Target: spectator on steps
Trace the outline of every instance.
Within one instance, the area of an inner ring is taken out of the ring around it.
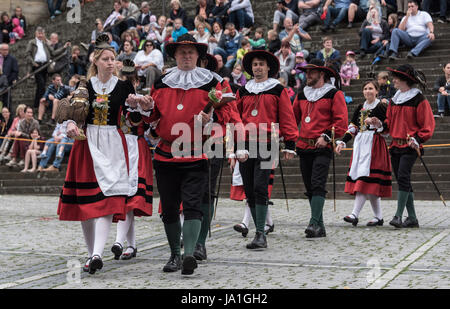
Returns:
[[[392,60],[398,59],[398,50],[400,43],[413,48],[407,53],[407,58],[413,58],[419,56],[422,51],[431,45],[431,44],[435,39],[433,22],[431,17],[428,12],[420,11],[417,0],[408,0],[408,9],[407,14],[400,23],[398,29],[394,29],[391,36],[391,41],[389,49],[391,53],[389,58]]]
[[[12,18],[12,22],[13,28],[11,32],[10,33],[10,43],[11,45],[16,43],[16,42],[24,37],[24,31],[22,27],[20,26],[20,22],[18,18]]]
[[[447,19],[446,15],[447,9],[447,0],[439,0],[440,14],[440,16],[438,20],[439,23],[446,23],[450,21],[450,19]],[[422,10],[427,12],[431,14],[430,10],[431,0],[423,0],[421,6]],[[438,1],[433,1],[436,2]]]
[[[389,38],[389,27],[386,21],[385,21],[379,16],[379,12],[376,8],[372,8],[367,15],[367,17],[362,24],[359,32],[360,38],[360,57],[361,59],[365,57],[366,53],[372,54],[379,50],[383,45],[383,41]]]
[[[0,120],[0,137],[4,138],[7,134],[12,125],[14,119],[11,117],[11,113],[7,107],[3,107],[1,111]],[[0,139],[0,157],[1,155],[1,146],[4,142],[4,139]],[[1,157],[0,160],[1,162]]]
[[[311,36],[307,32],[297,26],[299,24],[293,25],[293,20],[289,18],[285,18],[284,25],[285,29],[279,33],[279,37],[281,41],[288,41],[290,44],[291,50],[293,53],[302,52],[304,53],[307,59],[309,52],[303,48],[302,40],[311,40]]]
[[[221,28],[224,25],[229,22],[228,9],[230,8],[231,2],[232,1],[224,0],[218,0],[215,5],[211,12],[211,13],[207,21],[212,25],[216,22],[220,22]]]
[[[387,21],[389,29],[388,37],[384,40],[381,42],[383,43],[383,47],[379,49],[376,53],[376,55],[378,55],[383,58],[387,58],[387,56],[389,49],[390,42],[393,30],[398,27],[398,18],[396,13],[391,13],[388,17],[388,21]]]
[[[32,173],[36,171],[37,165],[37,158],[39,154],[40,156],[41,150],[42,152],[43,145],[42,143],[38,143],[38,140],[42,137],[38,128],[34,128],[30,134],[30,139],[32,139],[26,151],[24,163],[24,167],[21,171],[22,173],[26,173],[27,172]],[[31,162],[31,167],[30,169],[28,168],[30,164]]]
[[[381,0],[380,3],[381,4],[382,16],[383,19],[387,20],[389,15],[397,12],[397,7],[396,0]]]
[[[47,107],[48,107],[52,110],[51,117],[50,125],[55,125],[55,121],[54,119],[56,115],[56,111],[60,100],[68,96],[70,93],[69,87],[63,84],[61,76],[57,73],[52,75],[52,83],[48,87],[46,91],[40,101],[39,109],[38,114],[38,121],[40,125],[42,122],[43,116]]]
[[[218,45],[214,51],[214,55],[218,54],[222,56],[225,67],[231,70],[236,59],[237,50],[239,49],[241,45],[242,35],[236,31],[235,25],[231,22],[226,25],[225,30]]]
[[[443,69],[444,75],[439,76],[435,82],[433,90],[438,93],[437,97],[438,113],[435,117],[444,117],[445,110],[446,106],[450,109],[450,62],[445,65]]]
[[[232,80],[231,79],[231,73],[230,69],[224,66],[223,59],[221,55],[217,54],[218,55],[214,55],[217,61],[217,66],[216,73],[223,78],[228,81]]]
[[[81,55],[81,51],[79,47],[75,45],[72,49],[72,53],[70,61],[69,76],[71,77],[76,74],[81,75],[86,75],[85,66],[86,68],[86,61],[85,56]]]
[[[289,83],[289,77],[292,76],[291,72],[295,65],[295,55],[291,50],[290,45],[288,41],[282,41],[281,49],[276,53],[275,54],[275,55],[278,59],[280,63],[279,75],[282,77]]]
[[[275,30],[269,30],[268,33],[268,50],[273,54],[277,52],[281,47],[281,41],[278,34]]]
[[[14,133],[13,137],[23,139],[31,139],[31,132],[35,129],[39,129],[39,122],[33,118],[33,108],[27,106],[25,109],[25,115],[24,120],[20,121],[19,125],[17,129]],[[11,161],[5,165],[12,167],[16,166],[23,167],[26,151],[30,143],[29,141],[15,140],[13,144],[13,151],[11,155]],[[21,160],[18,162],[19,158]]]
[[[387,71],[383,71],[378,74],[377,79],[378,84],[380,88],[377,98],[381,100],[382,103],[388,104],[390,99],[394,96],[397,90],[395,88],[389,79],[389,74]]]
[[[42,152],[39,156],[40,161],[38,171],[53,172],[59,171],[62,161],[64,157],[65,153],[70,151],[72,147],[71,143],[75,141],[66,135],[66,125],[62,124],[57,124],[52,134],[52,137],[46,142]],[[53,154],[55,154],[55,158],[52,164],[48,168],[47,166]]]
[[[228,12],[230,22],[234,23],[235,26],[244,36],[247,35],[250,30],[249,28],[253,26],[254,22],[254,15],[251,2],[248,0],[233,0],[230,7],[227,12]]]
[[[369,9],[370,0],[351,0],[351,2],[348,9],[348,23],[347,28],[352,28],[353,26],[353,22],[356,22],[363,21],[366,19]]]
[[[350,86],[350,82],[352,79],[355,80],[359,78],[359,68],[356,63],[355,58],[355,53],[352,51],[347,51],[346,55],[346,59],[343,63],[340,69],[341,84],[345,86]]]
[[[249,38],[250,37],[246,37],[250,43],[252,47],[252,50],[265,50],[266,48],[266,42],[264,38],[264,29],[261,27],[259,27],[255,29],[255,38],[254,40]]]
[[[182,25],[189,31],[194,30],[195,27],[192,19],[188,17],[187,13],[186,12],[181,6],[181,2],[178,0],[172,0],[170,3],[171,10],[170,11],[170,17],[168,21],[169,22],[175,23],[175,19],[180,18],[182,21]]]
[[[19,72],[19,68],[17,59],[9,53],[9,48],[8,44],[4,43],[0,45],[0,67],[3,73],[6,77],[8,82],[8,86],[10,86],[17,81]],[[10,106],[9,102],[10,98],[9,94],[5,93],[1,98],[0,96],[0,101],[2,101],[4,106]]]
[[[321,23],[320,16],[322,12],[322,4],[325,0],[298,0],[298,8],[303,10],[298,20],[299,27],[306,31],[310,26]]]
[[[119,16],[121,16],[122,8],[120,0],[115,0],[113,5],[113,9],[112,11],[105,21],[103,25],[104,29],[102,29],[102,33],[105,29],[105,31],[110,31],[117,36],[120,36],[121,32]],[[95,40],[94,43],[90,42],[95,45]],[[98,35],[100,33],[97,33],[97,37]]]
[[[189,32],[187,28],[183,26],[183,22],[181,18],[176,18],[174,22],[174,27],[170,41],[171,42],[176,42],[178,38],[179,37]]]
[[[214,22],[212,26],[213,34],[209,37],[208,48],[208,52],[209,54],[213,54],[214,53],[214,49],[218,46],[218,42],[219,43],[223,33],[222,26],[220,22]]]
[[[54,4],[54,0],[47,0],[48,8],[51,20],[54,20],[56,16],[57,16],[63,13],[61,11],[62,0],[58,0],[56,1],[56,5]]]
[[[339,50],[334,49],[333,46],[333,38],[329,36],[327,36],[322,39],[323,46],[324,48],[319,51],[315,54],[315,58],[321,59],[322,61],[326,62],[330,62],[335,63],[340,69],[340,54]]]
[[[164,60],[161,51],[156,48],[153,41],[146,41],[144,45],[144,49],[138,52],[134,60],[135,65],[138,75],[140,79],[145,79],[145,88],[151,89],[155,81],[161,76],[162,72],[161,72],[164,65]]]
[[[333,0],[327,0],[323,7],[323,12],[327,11],[326,16],[324,23],[324,26],[320,27],[323,32],[327,32],[329,30],[335,31],[336,26],[348,16],[348,10],[351,0],[334,0],[334,6],[330,6]],[[333,17],[335,19],[331,21]]]
[[[0,41],[0,43],[5,43],[9,44],[10,42],[10,33],[12,32],[13,28],[13,26],[10,18],[8,14],[9,13],[3,12],[0,16],[0,30],[2,41]]]
[[[14,14],[11,18],[18,18],[20,23],[20,25],[23,29],[26,34],[27,28],[27,24],[25,16],[23,16],[22,12],[22,8],[19,6],[17,6]]]
[[[16,117],[14,118],[12,123],[10,127],[5,136],[5,137],[9,137],[14,138],[19,125],[19,122],[25,117],[25,113],[24,111],[27,105],[23,104],[19,104],[16,109]],[[2,164],[6,161],[10,161],[11,159],[11,149],[15,140],[5,139],[0,148],[0,164]]]
[[[282,0],[278,0],[277,3],[277,8],[274,13],[273,24],[273,30],[278,31],[278,25],[283,24],[286,17],[296,21],[299,19],[299,1],[297,0],[287,0],[289,1]]]

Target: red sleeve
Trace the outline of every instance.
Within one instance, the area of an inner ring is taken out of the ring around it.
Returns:
[[[386,118],[383,123],[383,129],[382,133],[385,134],[389,133],[390,125],[390,120],[392,116],[391,102],[389,102],[386,113]]]
[[[330,132],[334,125],[335,131],[335,139],[343,136],[347,130],[348,126],[348,112],[346,103],[344,95],[342,91],[338,91],[335,95],[332,104],[332,112],[333,118],[331,127],[329,128]]]
[[[298,100],[298,96],[296,96],[293,103],[293,110],[297,125],[301,123],[301,115],[300,100]]]
[[[417,108],[417,121],[419,128],[418,132],[416,133],[415,137],[420,144],[421,144],[427,141],[432,137],[435,127],[435,121],[434,116],[429,103],[428,100],[423,100]]]
[[[295,143],[298,139],[299,135],[298,129],[292,105],[288,94],[286,89],[283,89],[278,106],[278,118],[280,131],[280,135],[284,137],[285,141],[291,141]]]

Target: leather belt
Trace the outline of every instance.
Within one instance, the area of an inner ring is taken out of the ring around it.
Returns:
[[[400,146],[407,144],[408,144],[408,141],[405,139],[403,139],[393,138],[393,141]]]
[[[306,143],[310,146],[314,147],[317,141],[317,139],[311,138],[313,139],[308,138],[304,138],[300,137],[300,140],[304,141]]]

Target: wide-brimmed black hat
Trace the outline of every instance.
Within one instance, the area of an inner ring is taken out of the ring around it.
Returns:
[[[208,46],[207,44],[202,43],[198,43],[192,35],[186,33],[186,34],[183,35],[177,38],[177,41],[175,42],[168,43],[165,48],[166,51],[169,56],[173,58],[176,50],[179,46],[194,46],[197,50],[199,54],[199,58],[204,58],[207,52]]]
[[[130,75],[134,73],[135,71],[135,63],[130,59],[125,59],[123,62],[123,66],[121,70],[121,73],[124,75]]]
[[[405,65],[401,65],[396,69],[395,69],[388,67],[386,69],[391,72],[394,76],[398,76],[399,77],[403,80],[408,80],[415,84],[421,82],[417,79],[417,75],[415,70],[412,66],[408,64],[403,64]]]
[[[312,69],[317,70],[319,70],[325,72],[328,77],[333,77],[338,78],[338,75],[337,70],[332,63],[325,64],[323,60],[317,58],[313,58],[307,65],[299,68],[300,70],[305,71]]]
[[[269,74],[268,72],[269,77],[273,78],[274,77],[278,74],[280,68],[280,64],[278,59],[276,56],[269,52],[261,50],[256,50],[248,52],[244,56],[242,62],[243,67],[245,72],[252,76],[254,75],[252,69],[252,62],[254,58],[262,59],[266,59],[267,63],[269,67]]]
[[[217,70],[218,64],[217,59],[212,55],[208,53],[207,53],[204,58],[200,58],[198,59],[197,66],[200,67],[201,61],[206,59],[207,60],[207,64],[205,68],[209,70],[214,72]]]
[[[113,48],[109,43],[109,38],[108,34],[104,33],[101,33],[97,38],[95,42],[95,49],[109,49]]]

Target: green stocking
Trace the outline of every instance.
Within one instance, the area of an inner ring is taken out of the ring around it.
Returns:
[[[169,244],[171,250],[171,254],[177,255],[181,255],[180,252],[180,246],[181,228],[181,224],[179,220],[178,222],[170,224],[164,224],[164,226],[166,234]]]
[[[197,241],[201,227],[201,220],[191,219],[193,220],[185,220],[183,226],[183,234],[184,250],[185,256],[191,255],[192,256],[194,251],[195,245]]]
[[[206,239],[209,231],[210,223],[212,219],[214,210],[212,204],[210,208],[208,204],[201,204],[201,209],[203,213],[203,218],[201,223],[201,227],[198,238],[197,243],[204,245],[205,245]]]
[[[404,210],[406,206],[409,194],[409,192],[403,191],[398,191],[398,192],[397,211],[395,215],[396,216],[400,218],[402,218]]]

